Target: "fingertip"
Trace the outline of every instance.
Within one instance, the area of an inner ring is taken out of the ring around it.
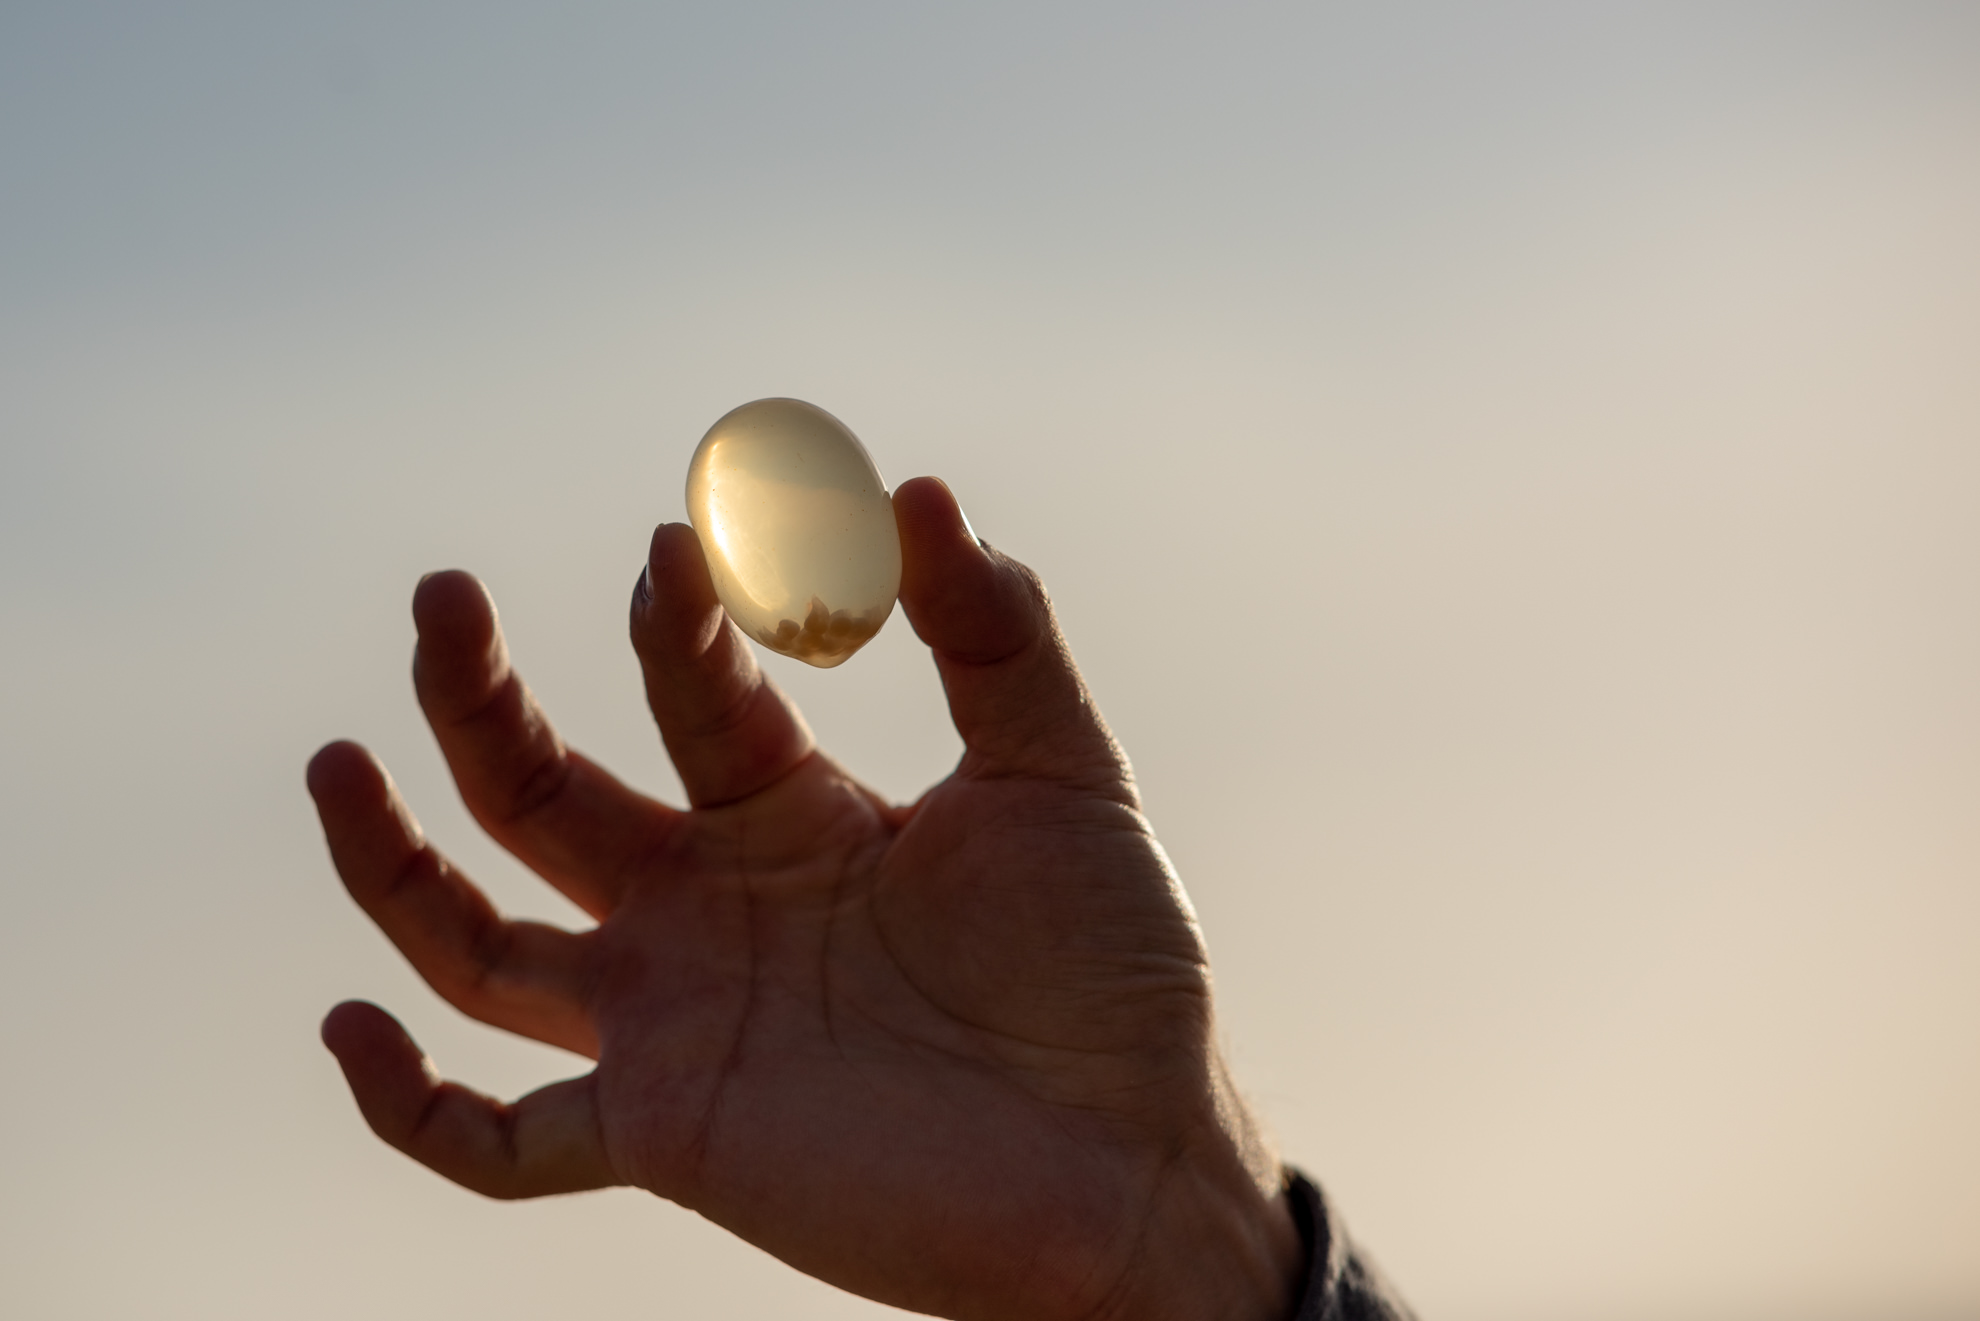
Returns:
[[[900,599],[918,636],[941,656],[972,663],[988,663],[1008,657],[1034,641],[1046,627],[1042,591],[1026,569],[983,545],[976,537],[951,489],[938,477],[919,477],[902,483],[893,496],[901,539],[903,566]]]
[[[981,548],[982,542],[976,535],[952,490],[943,479],[933,476],[921,476],[904,481],[894,491],[893,500],[897,523],[904,541],[913,536],[918,543],[933,540],[960,541],[966,545]]]
[[[668,602],[685,599],[696,606],[713,601],[713,590],[698,534],[689,523],[670,522],[657,525],[651,538],[645,580],[650,600]]]
[[[321,803],[333,798],[347,797],[353,791],[361,791],[382,779],[384,773],[375,758],[361,745],[351,740],[335,740],[323,746],[311,758],[306,769],[306,786],[314,799]]]
[[[649,563],[670,562],[691,553],[698,558],[700,550],[699,536],[691,524],[682,522],[664,522],[656,526],[650,540]]]
[[[496,614],[491,594],[479,579],[465,570],[449,569],[426,574],[420,580],[413,595],[412,612],[416,628],[422,640],[437,639],[458,645],[483,643],[493,631]]]
[[[481,709],[511,673],[493,598],[479,578],[463,570],[446,570],[427,575],[415,589],[412,611],[418,638],[414,654],[413,679],[420,702],[430,720],[442,724]]]
[[[340,1059],[356,1053],[366,1041],[374,1039],[382,1025],[403,1034],[403,1029],[389,1013],[371,1002],[360,1000],[349,1000],[340,1003],[331,1009],[322,1021],[319,1035],[325,1047]]]
[[[683,649],[696,655],[707,647],[722,618],[698,535],[690,524],[674,522],[657,525],[651,538],[647,563],[637,588],[635,606],[636,641],[670,650]]]
[[[376,1134],[397,1147],[417,1125],[419,1117],[440,1080],[428,1059],[394,1016],[373,1003],[355,999],[335,1006],[323,1021],[319,1035],[341,1067],[361,1114]]]
[[[402,863],[405,854],[422,846],[425,838],[384,767],[368,750],[353,742],[339,741],[327,745],[311,759],[306,778],[336,868],[347,884],[378,869],[392,870]]]

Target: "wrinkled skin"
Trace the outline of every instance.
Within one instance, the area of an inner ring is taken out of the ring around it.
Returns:
[[[1214,1046],[1209,967],[1186,896],[1141,813],[1129,768],[1084,689],[1035,576],[976,541],[945,485],[921,478],[897,492],[906,616],[934,654],[966,752],[955,772],[909,807],[888,806],[827,757],[719,608],[692,529],[662,525],[633,599],[631,629],[651,706],[691,804],[678,811],[635,792],[563,745],[509,664],[491,601],[477,580],[459,571],[428,576],[415,593],[417,693],[470,810],[495,838],[598,921],[585,933],[506,919],[426,841],[380,765],[355,744],[328,745],[308,775],[337,868],[353,896],[440,995],[474,1018],[596,1059],[595,1071],[504,1104],[438,1077],[393,1018],[360,1001],[338,1006],[323,1027],[365,1117],[381,1138],[450,1179],[493,1197],[524,1197],[630,1183],[679,1202],[816,1277],[898,1307],[965,1318],[1284,1317],[1301,1253],[1280,1189],[1280,1170],[1227,1081]]]

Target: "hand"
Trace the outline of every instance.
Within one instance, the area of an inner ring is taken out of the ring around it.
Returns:
[[[458,571],[429,576],[415,592],[417,694],[470,811],[497,840],[598,921],[585,933],[507,919],[427,842],[380,765],[353,743],[318,752],[308,774],[336,866],[352,895],[439,994],[471,1017],[596,1059],[594,1071],[505,1104],[438,1077],[395,1019],[361,1001],[338,1005],[323,1027],[366,1119],[381,1138],[450,1179],[494,1197],[524,1197],[629,1183],[683,1204],[821,1280],[905,1309],[966,1318],[1281,1318],[1290,1313],[1301,1251],[1276,1166],[1215,1052],[1207,955],[1180,883],[1140,812],[1129,768],[1085,690],[1034,575],[974,539],[945,485],[918,478],[894,496],[904,555],[901,605],[938,666],[965,752],[956,771],[909,807],[889,806],[827,757],[717,604],[694,531],[676,523],[656,530],[630,625],[652,710],[692,806],[681,812],[637,793],[562,744],[509,663],[491,603],[477,580]]]

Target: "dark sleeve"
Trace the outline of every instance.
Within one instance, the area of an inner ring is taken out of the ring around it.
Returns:
[[[1405,1305],[1369,1259],[1352,1245],[1341,1223],[1318,1186],[1300,1172],[1289,1168],[1288,1197],[1307,1252],[1308,1267],[1303,1291],[1292,1321],[1415,1321],[1415,1314]]]

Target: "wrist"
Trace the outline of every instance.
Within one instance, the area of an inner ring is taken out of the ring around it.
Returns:
[[[1288,1321],[1297,1305],[1306,1270],[1306,1249],[1276,1164],[1263,1176],[1234,1163],[1218,1168],[1179,1168],[1170,1174],[1145,1226],[1133,1284],[1098,1315],[1106,1321]]]

